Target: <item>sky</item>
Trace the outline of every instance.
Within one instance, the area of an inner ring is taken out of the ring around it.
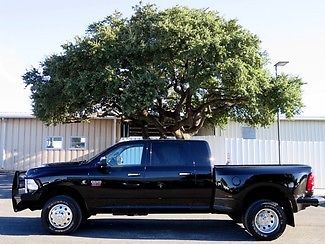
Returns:
[[[279,72],[300,76],[306,84],[303,88],[303,101],[305,106],[302,115],[307,116],[325,116],[325,81],[323,73],[325,69],[325,1],[321,0],[221,0],[186,0],[180,1],[174,0],[164,1],[143,1],[143,3],[155,3],[160,10],[177,5],[186,6],[193,8],[207,8],[218,11],[220,15],[228,19],[237,19],[240,24],[258,36],[262,42],[262,49],[267,52],[270,60],[268,67],[274,74],[274,64],[278,61],[290,61],[287,65],[279,68]],[[21,77],[28,69],[38,66],[47,56],[61,51],[61,45],[69,41],[73,41],[75,36],[82,36],[89,24],[103,19],[117,10],[127,17],[132,14],[132,7],[140,1],[126,0],[58,0],[54,1],[34,0],[24,1],[18,0],[2,1],[0,3],[0,112],[31,112],[30,92],[24,85]]]

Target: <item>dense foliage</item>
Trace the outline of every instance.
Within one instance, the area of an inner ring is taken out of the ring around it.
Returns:
[[[153,5],[135,6],[133,15],[129,18],[123,18],[118,12],[101,21],[90,25],[85,36],[76,38],[75,42],[63,45],[63,53],[50,56],[41,63],[41,67],[29,70],[23,77],[26,85],[31,87],[34,114],[43,121],[49,124],[65,123],[85,120],[92,116],[105,116],[112,115],[131,120],[143,125],[152,124],[160,131],[162,137],[171,132],[179,139],[196,133],[204,124],[225,125],[229,119],[253,125],[268,125],[274,121],[276,112],[279,110],[289,117],[299,112],[302,105],[301,98],[302,81],[297,77],[281,76],[277,79],[272,78],[266,67],[266,58],[261,49],[258,37],[242,27],[234,20],[226,20],[213,11],[176,7],[160,11]]]

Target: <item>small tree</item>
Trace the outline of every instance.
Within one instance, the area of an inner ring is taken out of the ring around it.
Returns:
[[[153,5],[134,6],[134,14],[129,18],[122,18],[121,14],[116,13],[97,23],[90,25],[85,36],[63,46],[63,53],[46,58],[39,69],[34,68],[25,73],[23,77],[26,85],[31,87],[34,114],[48,124],[73,122],[85,120],[92,116],[105,116],[112,115],[144,124],[154,124],[164,138],[167,133],[173,133],[178,139],[196,134],[204,124],[225,125],[229,119],[251,125],[267,125],[273,122],[278,109],[289,117],[299,112],[302,106],[301,97],[302,81],[297,77],[281,76],[275,80],[266,69],[266,55],[261,51],[259,38],[246,30],[234,20],[226,20],[213,11],[176,7],[160,11]]]

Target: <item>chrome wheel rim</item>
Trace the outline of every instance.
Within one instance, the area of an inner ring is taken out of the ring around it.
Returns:
[[[72,221],[73,215],[71,210],[70,207],[65,204],[56,204],[58,205],[54,205],[49,212],[49,221],[52,226],[56,228],[61,229],[65,228],[70,225],[70,224]]]
[[[255,227],[261,232],[265,234],[268,234],[272,232],[278,228],[279,224],[279,218],[277,214],[274,210],[267,208],[263,208],[265,209],[262,209],[256,214],[254,222]]]

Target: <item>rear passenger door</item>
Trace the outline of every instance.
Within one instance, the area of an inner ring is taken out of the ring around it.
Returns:
[[[200,208],[199,204],[195,199],[197,198],[195,189],[196,185],[195,180],[195,165],[189,156],[190,154],[190,142],[165,140],[151,141],[150,157],[150,164],[146,166],[145,181],[145,189],[147,197],[150,198],[150,205],[154,208],[171,208],[177,209]]]

